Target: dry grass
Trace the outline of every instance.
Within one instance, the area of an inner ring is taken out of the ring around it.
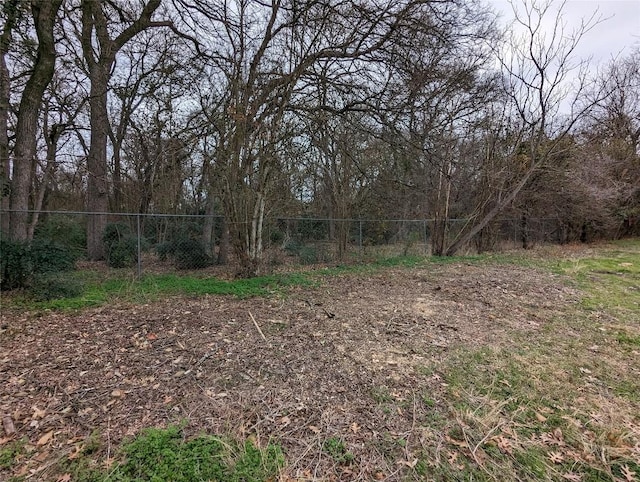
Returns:
[[[68,467],[70,453],[92,440],[93,450],[82,458],[98,468],[111,461],[123,439],[144,427],[186,422],[185,434],[211,433],[254,442],[256,446],[281,445],[287,460],[280,480],[532,480],[633,481],[640,472],[640,371],[638,366],[640,242],[597,247],[544,248],[530,253],[455,259],[441,265],[428,260],[417,266],[391,267],[318,275],[316,287],[288,287],[285,295],[239,300],[223,296],[176,296],[143,304],[124,302],[74,313],[14,311],[2,315],[0,374],[0,411],[14,420],[18,435],[0,439],[0,460],[14,458],[0,469],[0,477],[22,476],[31,480],[56,480]],[[50,431],[53,438],[37,444]],[[13,442],[24,439],[20,449]]]

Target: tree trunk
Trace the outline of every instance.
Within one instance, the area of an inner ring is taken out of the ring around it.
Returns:
[[[47,140],[47,154],[46,163],[40,187],[35,194],[34,207],[32,218],[28,228],[28,238],[32,239],[39,219],[39,215],[44,203],[44,199],[56,169],[56,158],[58,141],[61,135],[64,130],[64,126],[55,123],[52,127]]]
[[[0,39],[0,204],[0,211],[4,212],[0,217],[0,232],[8,234],[10,226],[10,201],[9,197],[10,189],[9,181],[11,176],[9,158],[9,152],[8,123],[10,108],[10,77],[6,62],[5,56],[9,49],[13,29],[17,20],[17,0],[10,0],[6,6],[6,11],[9,15],[5,20],[5,24]]]
[[[226,265],[228,262],[230,239],[230,235],[228,225],[224,217],[221,222],[221,237],[217,263],[221,265]]]
[[[528,215],[524,210],[521,216],[521,236],[522,248],[526,250],[531,247],[530,242],[529,232],[528,219]]]
[[[9,215],[8,211],[10,207],[9,192],[10,166],[9,159],[8,126],[9,102],[10,90],[8,69],[6,65],[4,53],[0,53],[0,204],[0,210],[6,214],[0,215],[0,232],[5,233],[9,233]]]
[[[443,168],[439,170],[439,179],[433,230],[432,243],[432,255],[441,257],[444,253],[446,239],[448,228],[448,223],[451,187],[451,178],[453,165],[452,161],[448,161],[445,173]]]
[[[203,245],[206,254],[212,258],[215,253],[215,231],[216,219],[214,214],[215,202],[215,198],[209,195],[207,198],[206,203],[205,215],[203,229]]]
[[[56,56],[54,41],[53,30],[56,19],[62,0],[34,0],[31,5],[34,22],[38,39],[38,47],[33,72],[26,84],[21,98],[16,129],[16,137],[11,185],[10,204],[11,209],[9,234],[14,240],[28,240],[28,222],[29,194],[31,183],[31,164],[36,154],[38,121],[43,95],[53,76]]]
[[[88,179],[87,184],[87,210],[91,213],[87,221],[87,255],[90,260],[104,260],[105,253],[102,238],[107,222],[108,202],[107,155],[107,137],[108,133],[107,96],[108,71],[104,72],[101,66],[95,66],[90,76],[91,80],[90,99],[90,123],[91,129],[89,154],[87,160]]]
[[[534,172],[539,167],[540,163],[536,163],[526,172],[511,192],[502,201],[498,203],[475,225],[465,234],[454,242],[446,251],[446,256],[454,256],[460,248],[469,242],[469,241],[492,221],[510,204],[514,201],[517,196],[527,183]]]
[[[82,24],[81,41],[84,58],[88,68],[91,86],[90,91],[90,124],[91,130],[89,154],[87,160],[88,179],[87,184],[87,209],[90,213],[87,224],[87,252],[89,260],[102,260],[105,254],[102,240],[102,236],[107,223],[107,212],[109,207],[107,167],[107,139],[109,134],[107,105],[108,85],[117,52],[136,35],[150,26],[167,26],[168,22],[152,22],[151,17],[160,4],[161,0],[150,0],[145,4],[139,17],[133,21],[113,39],[109,36],[109,27],[106,15],[102,8],[102,2],[95,0],[83,0],[80,5],[82,10]],[[98,48],[93,47],[97,41]]]

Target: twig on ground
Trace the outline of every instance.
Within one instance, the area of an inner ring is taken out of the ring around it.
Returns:
[[[249,314],[254,325],[264,341],[268,343],[268,342],[265,336],[254,317],[250,311],[247,313]]]

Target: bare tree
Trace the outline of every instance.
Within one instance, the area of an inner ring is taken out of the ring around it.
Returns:
[[[587,87],[587,60],[575,60],[575,50],[582,38],[599,21],[595,14],[584,20],[575,31],[566,31],[562,16],[564,2],[555,13],[551,1],[539,3],[534,0],[524,0],[520,8],[513,3],[515,18],[511,36],[507,40],[498,56],[503,68],[503,84],[509,99],[511,114],[503,121],[509,124],[514,132],[509,137],[512,142],[507,158],[517,174],[512,183],[497,199],[482,200],[481,205],[491,204],[491,208],[485,211],[477,210],[474,223],[446,249],[446,255],[453,255],[490,223],[514,201],[536,172],[545,167],[562,148],[563,141],[577,123],[605,94],[599,93],[591,101],[583,102],[583,94]],[[550,16],[552,22],[551,29],[546,31],[543,26]]]
[[[102,236],[107,220],[106,213],[109,207],[109,190],[107,160],[107,142],[109,134],[109,122],[107,106],[109,83],[118,52],[133,38],[148,27],[171,26],[168,22],[152,21],[153,15],[160,5],[161,0],[148,0],[139,13],[135,13],[127,2],[102,2],[98,0],[81,0],[82,18],[81,42],[83,54],[91,84],[89,101],[90,111],[91,138],[87,164],[88,176],[87,211],[98,214],[89,216],[87,228],[88,259],[98,260],[104,258],[104,248],[102,242]],[[114,28],[111,18],[119,18],[117,34],[112,38]]]
[[[9,158],[9,137],[8,133],[9,127],[10,97],[11,90],[10,79],[10,75],[6,59],[11,43],[13,31],[21,13],[19,6],[19,0],[11,0],[4,3],[2,10],[2,16],[4,23],[0,37],[0,189],[1,209],[8,212],[10,207],[9,200],[9,181],[11,176]],[[2,216],[0,229],[6,234],[9,230],[9,214]]]
[[[208,51],[211,65],[220,73],[220,79],[228,87],[223,116],[217,128],[221,138],[218,160],[224,167],[220,169],[224,180],[223,197],[225,212],[231,231],[232,244],[247,276],[259,271],[262,253],[262,227],[268,200],[273,194],[273,176],[280,162],[276,147],[287,108],[303,77],[317,62],[333,58],[343,64],[343,70],[360,59],[374,60],[376,54],[391,42],[394,34],[430,3],[414,0],[372,2],[326,2],[314,0],[300,1],[275,0],[270,2],[239,0],[218,5],[196,0],[188,4],[197,9],[197,18],[208,22],[213,36]]]
[[[54,41],[54,27],[62,0],[31,0],[31,11],[38,42],[37,52],[32,72],[23,90],[18,111],[12,167],[10,202],[11,209],[9,234],[14,240],[28,240],[28,221],[29,195],[31,184],[31,167],[36,154],[38,123],[44,93],[53,76],[56,56]]]

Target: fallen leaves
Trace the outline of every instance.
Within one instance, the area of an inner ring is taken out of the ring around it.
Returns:
[[[535,412],[535,416],[538,421],[538,422],[543,423],[547,421],[547,417],[546,417],[538,412]]]
[[[550,432],[545,432],[540,435],[540,440],[546,445],[554,445],[560,447],[566,446],[565,445],[564,437],[561,428],[557,428]]]
[[[630,469],[628,465],[627,466],[626,464],[621,467],[621,471],[623,476],[627,482],[632,482],[636,481],[636,473]]]
[[[38,446],[43,446],[47,444],[52,440],[54,435],[54,431],[52,430],[43,435],[39,438],[36,444]]]
[[[555,464],[559,464],[563,462],[564,462],[565,459],[562,453],[554,451],[555,452],[549,452],[548,456],[551,461]]]
[[[574,482],[580,482],[582,481],[582,477],[580,475],[573,472],[569,472],[562,475],[562,478],[569,481]]]
[[[513,449],[511,441],[503,436],[497,436],[492,438],[492,439],[496,444],[500,451],[507,454],[511,454],[513,453]]]
[[[123,390],[119,389],[116,389],[111,392],[111,397],[118,398],[122,398],[125,396],[125,392]]]
[[[35,404],[32,408],[33,412],[31,419],[36,420],[44,418],[46,414],[46,410],[42,410],[38,408]]]

